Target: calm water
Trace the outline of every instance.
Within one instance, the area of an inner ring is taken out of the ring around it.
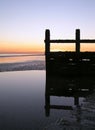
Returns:
[[[25,62],[36,61],[34,60],[39,61],[40,60],[41,61],[45,60],[45,58],[43,54],[0,54],[0,63],[14,63]]]
[[[31,70],[33,71],[24,71],[6,72],[0,73],[0,130],[95,130],[95,94],[94,90],[95,84],[95,79],[89,78],[88,80],[85,78],[80,78],[72,79],[60,77],[61,78],[51,77],[46,77],[46,74],[44,70],[39,71],[35,71]]]

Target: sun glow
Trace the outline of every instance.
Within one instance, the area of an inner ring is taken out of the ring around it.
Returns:
[[[75,44],[63,44],[65,43],[59,44],[55,43],[50,45],[52,46],[50,47],[51,51],[75,51]]]
[[[74,44],[57,44],[53,43],[55,44],[51,44],[50,49],[50,51],[54,52],[54,51],[58,52],[59,51],[75,51],[76,45]],[[83,52],[89,51],[90,52],[95,52],[95,44],[88,43],[84,43],[82,44],[81,42],[80,47],[80,51]]]
[[[23,43],[9,42],[0,42],[0,53],[28,53],[39,52],[43,52],[44,50],[44,45],[31,42],[32,43]]]

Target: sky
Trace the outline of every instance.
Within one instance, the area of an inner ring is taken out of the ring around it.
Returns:
[[[44,52],[44,49],[45,29],[50,29],[51,35],[51,39],[74,39],[75,37],[75,29],[80,29],[81,31],[81,38],[91,38],[95,39],[95,0],[0,0],[0,53],[25,52]],[[95,51],[95,45],[92,46],[92,44],[90,45],[81,46],[81,48],[87,49]],[[62,46],[63,50],[67,49],[71,49],[70,45],[65,45],[65,47]],[[53,45],[51,49],[56,49],[56,47],[54,48]],[[59,48],[61,48],[61,45],[59,45]]]

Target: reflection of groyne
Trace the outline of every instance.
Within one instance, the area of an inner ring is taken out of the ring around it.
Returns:
[[[50,37],[50,31],[48,30],[46,30],[45,37],[45,47],[46,63],[46,69],[48,74],[58,74],[58,73],[66,75],[71,74],[71,75],[76,74],[80,75],[83,74],[81,75],[89,74],[93,74],[91,75],[95,74],[95,52],[80,52],[80,43],[95,43],[95,39],[80,39],[80,30],[78,29],[77,28],[76,33],[75,40],[71,39],[71,40],[66,39],[64,40],[51,40]],[[50,43],[75,43],[76,47],[75,45],[75,52],[50,52]]]
[[[46,84],[45,99],[45,106],[46,116],[49,116],[50,112],[50,109],[58,109],[71,110],[74,108],[68,104],[67,106],[63,105],[64,103],[61,105],[51,104],[50,99],[51,96],[56,96],[61,97],[59,96],[66,97],[71,97],[69,98],[73,97],[74,99],[74,105],[78,107],[79,107],[80,103],[79,102],[79,98],[81,97],[85,97],[92,93],[93,93],[93,92],[95,85],[95,79],[91,77],[85,77],[77,78],[79,77],[75,78],[66,77],[62,78],[64,77],[52,76],[46,76]]]

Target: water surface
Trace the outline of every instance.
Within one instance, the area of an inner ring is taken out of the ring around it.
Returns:
[[[46,74],[44,70],[39,71],[35,71],[31,70],[33,71],[24,71],[6,72],[0,73],[0,130],[72,130],[70,129],[76,130],[74,129],[81,130],[94,130],[95,128],[95,93],[94,89],[95,85],[95,80],[89,79],[89,80],[81,78],[82,79],[72,79],[64,78],[60,77],[59,79],[56,78],[46,77]],[[76,83],[79,88],[82,87],[87,90],[81,93],[84,93],[82,94],[81,94],[79,89],[75,91],[76,90],[72,91],[71,88],[73,88]],[[50,96],[50,101],[49,103],[46,96]],[[47,88],[47,87],[50,88],[50,94],[49,92]],[[70,88],[68,92],[68,89],[65,88]],[[83,82],[83,81],[87,81],[88,82]],[[60,88],[61,92],[59,90]],[[89,87],[90,84],[90,89]]]

